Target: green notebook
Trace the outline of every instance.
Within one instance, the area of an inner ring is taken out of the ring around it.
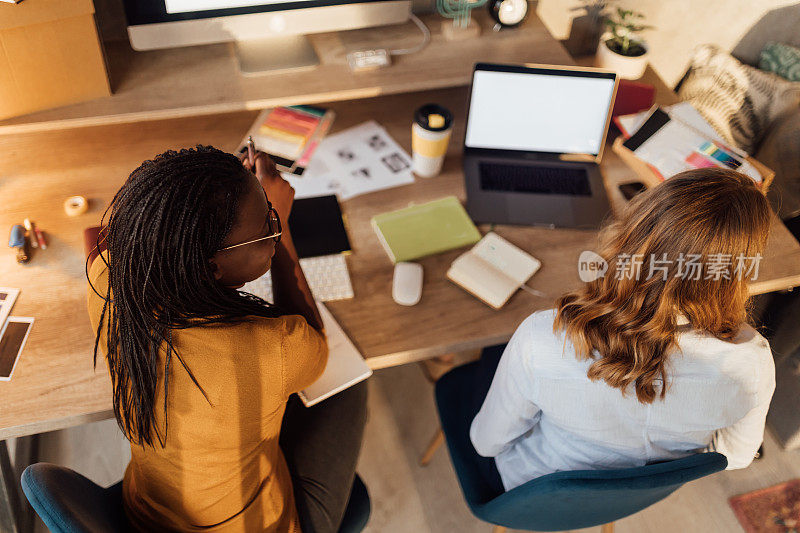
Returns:
[[[373,227],[390,258],[394,263],[408,261],[468,245],[474,244],[480,240],[481,235],[457,198],[452,196],[431,202],[377,215],[371,219]]]

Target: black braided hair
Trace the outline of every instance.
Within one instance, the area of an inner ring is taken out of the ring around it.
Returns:
[[[208,398],[184,359],[173,347],[171,335],[172,330],[221,323],[241,323],[255,316],[276,317],[282,314],[279,309],[252,295],[224,286],[215,279],[209,260],[221,246],[235,222],[239,200],[245,191],[249,173],[235,156],[209,146],[198,146],[194,149],[170,150],[144,162],[132,172],[103,215],[108,254],[99,256],[108,269],[108,290],[104,296],[96,292],[105,301],[95,341],[94,360],[96,366],[101,334],[105,327],[107,359],[112,382],[114,414],[121,429],[134,444],[154,446],[154,434],[163,448],[166,441],[166,422],[162,432],[156,425],[155,415],[159,365],[164,364],[164,420],[172,358],[176,357],[197,387]],[[159,350],[165,350],[165,360],[160,361]]]

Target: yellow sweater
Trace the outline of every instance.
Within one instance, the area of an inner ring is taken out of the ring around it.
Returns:
[[[171,360],[166,420],[164,413],[164,350],[160,361],[155,414],[159,431],[167,430],[165,446],[143,447],[132,444],[132,459],[124,476],[123,489],[126,511],[136,528],[144,531],[299,532],[290,475],[277,441],[288,396],[308,386],[322,373],[327,359],[327,346],[323,335],[309,326],[301,316],[286,316],[274,319],[256,317],[249,323],[195,327],[172,332],[173,344],[208,396],[207,401],[175,356]],[[109,277],[104,262],[98,258],[90,269],[89,278],[101,294],[105,294]],[[104,301],[89,288],[88,305],[92,326],[96,332]]]

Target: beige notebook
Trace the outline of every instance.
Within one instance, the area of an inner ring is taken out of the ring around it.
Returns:
[[[494,233],[490,232],[469,251],[458,257],[452,264],[447,273],[447,278],[496,309],[500,309],[515,292],[540,268],[541,264],[538,260]]]

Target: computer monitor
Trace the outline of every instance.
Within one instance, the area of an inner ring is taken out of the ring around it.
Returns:
[[[148,50],[234,41],[242,73],[246,75],[272,71],[316,66],[319,62],[316,53],[304,35],[308,34],[402,23],[409,18],[411,0],[144,0],[124,0],[130,43],[135,50]]]

